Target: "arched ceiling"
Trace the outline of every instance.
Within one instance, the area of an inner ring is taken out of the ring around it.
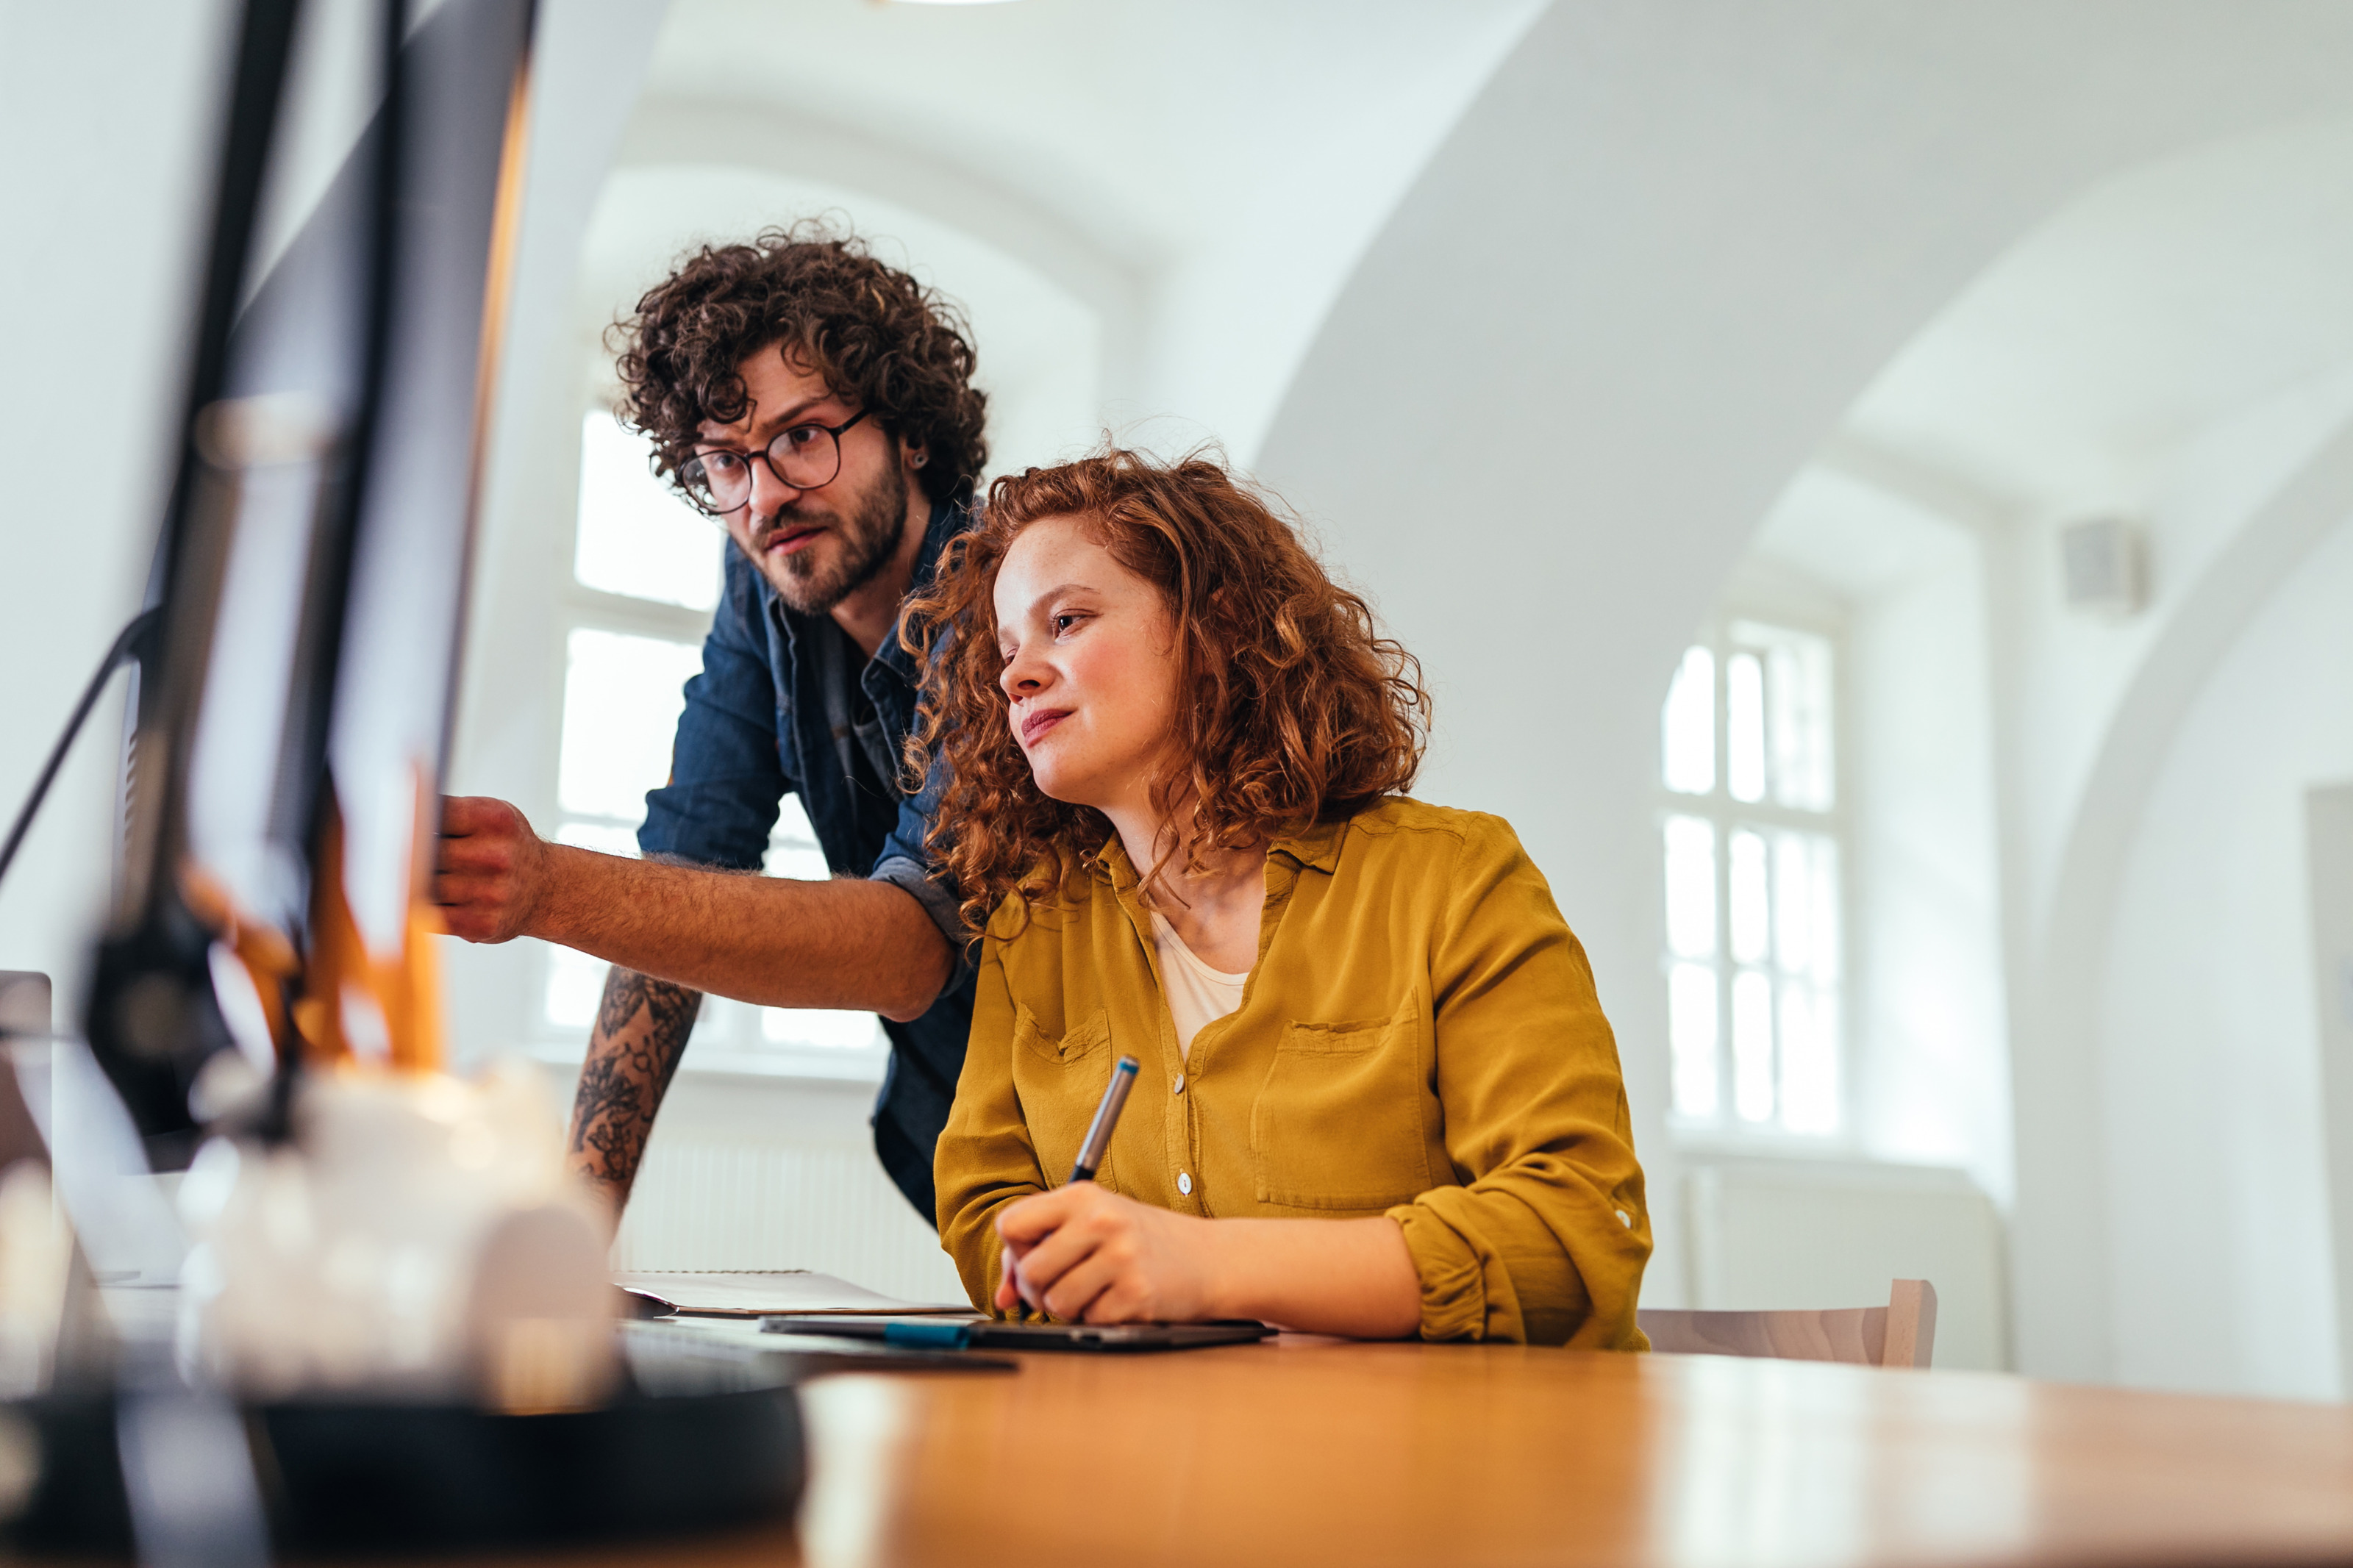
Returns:
[[[855,0],[672,0],[645,82],[649,123],[634,126],[627,146],[675,164],[690,153],[680,126],[702,115],[703,155],[871,194],[956,226],[1045,271],[1104,311],[1106,416],[1114,425],[1175,415],[1176,440],[1215,436],[1239,455],[1250,455],[1331,300],[1425,160],[1543,7],[1544,0],[1455,0],[1439,8],[1397,0],[1034,0],[984,7],[879,5]]]
[[[2137,513],[2179,475],[2186,454],[2200,438],[2286,400],[2341,401],[2327,386],[2353,360],[2353,117],[2320,117],[2226,138],[2123,172],[2086,191],[2018,238],[1904,345],[1845,414],[1839,433],[1778,499],[1755,542],[1757,551],[1853,598],[1875,594],[1913,569],[1909,522],[1922,510],[1968,529],[2112,510]],[[2251,497],[2292,471],[2316,437],[2295,437],[2238,461],[2269,461],[2276,471],[2242,480]],[[2165,563],[2169,574],[2189,566],[2177,550]],[[1923,482],[1941,483],[1943,495],[1924,498]]]
[[[1671,7],[1601,3],[1556,6],[1529,32],[1369,248],[1309,355],[1269,438],[1261,468],[1314,513],[1446,689],[1440,764],[1509,811],[1554,812],[1599,788],[1620,804],[1641,788],[1655,702],[1671,665],[1777,497],[1887,372],[1883,430],[1911,438],[1919,422],[1978,410],[1978,464],[1996,479],[2034,484],[2052,459],[2033,443],[2049,426],[2016,355],[2042,339],[2031,315],[1973,350],[1984,369],[1957,394],[1914,393],[1890,365],[2021,238],[2095,186],[2162,160],[2353,107],[2353,81],[2337,65],[2353,47],[2353,10],[2291,0],[2033,3],[1894,9],[1861,1],[1758,5],[1726,2]],[[2154,379],[2127,361],[2114,374],[2137,387],[2087,403],[2077,418],[2112,445],[2198,416],[2191,382]],[[1572,867],[1616,860],[1623,804],[1562,820],[1557,846]],[[1538,658],[1561,671],[1552,727],[1526,724],[1519,692],[1479,677]],[[1403,414],[1439,461],[1398,462],[1392,432]],[[2237,367],[2254,381],[2293,374],[2293,353]],[[2124,301],[2107,301],[2110,338],[2129,339]],[[2147,199],[2126,183],[2114,199],[2126,211]],[[1581,737],[1567,780],[1561,734]]]
[[[2353,359],[2353,118],[2329,115],[2231,136],[2126,172],[2090,190],[2021,238],[1905,347],[1858,401],[1845,421],[1850,432],[1954,470],[1989,492],[2037,506],[2131,504],[2166,458],[2199,433]]]

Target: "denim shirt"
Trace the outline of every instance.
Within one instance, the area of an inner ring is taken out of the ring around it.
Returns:
[[[638,842],[644,855],[731,869],[757,870],[786,792],[798,792],[831,872],[893,882],[920,901],[961,957],[955,974],[929,1009],[910,1024],[881,1020],[892,1049],[872,1117],[876,1151],[888,1174],[927,1221],[934,1219],[933,1157],[959,1077],[971,1022],[974,979],[952,889],[932,879],[923,837],[938,787],[935,779],[912,797],[900,794],[896,766],[881,769],[885,789],[878,795],[844,768],[848,752],[830,716],[854,710],[849,691],[827,689],[827,680],[845,681],[858,663],[817,639],[842,637],[829,618],[792,612],[740,549],[726,550],[723,597],[704,645],[702,671],[689,680],[675,739],[670,783],[649,793]],[[896,758],[913,722],[920,668],[893,636],[855,676],[881,724],[888,757]],[[928,586],[946,542],[970,524],[964,507],[935,503],[915,567],[911,592]]]

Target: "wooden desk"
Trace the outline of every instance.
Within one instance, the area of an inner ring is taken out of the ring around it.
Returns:
[[[1018,1376],[838,1376],[803,1389],[815,1462],[797,1547],[808,1568],[910,1564],[1210,1566],[1240,1563],[1725,1564],[2299,1563],[2353,1559],[2353,1412],[2344,1407],[2141,1394],[1977,1374],[1888,1372],[1817,1364],[1480,1347],[1367,1346],[1289,1339],[1271,1345],[1133,1358],[1028,1354]],[[613,1561],[774,1567],[795,1561],[792,1531],[609,1554]]]

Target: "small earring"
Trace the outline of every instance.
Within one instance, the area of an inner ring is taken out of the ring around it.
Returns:
[[[911,466],[919,468],[924,466],[928,460],[928,451],[918,451],[911,455]]]

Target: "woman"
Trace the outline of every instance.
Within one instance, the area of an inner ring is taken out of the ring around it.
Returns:
[[[1582,951],[1506,823],[1405,798],[1420,756],[1428,703],[1410,657],[1376,633],[1365,601],[1333,584],[1291,529],[1216,464],[1113,453],[996,481],[984,515],[910,616],[911,646],[936,628],[913,763],[945,763],[932,843],[984,940],[973,1036],[935,1166],[941,1234],[976,1304],[1093,1322],[1247,1318],[1316,1332],[1642,1348],[1634,1306],[1651,1237],[1617,1056]],[[1063,1184],[1117,1057],[1144,1066],[1095,1183]]]

